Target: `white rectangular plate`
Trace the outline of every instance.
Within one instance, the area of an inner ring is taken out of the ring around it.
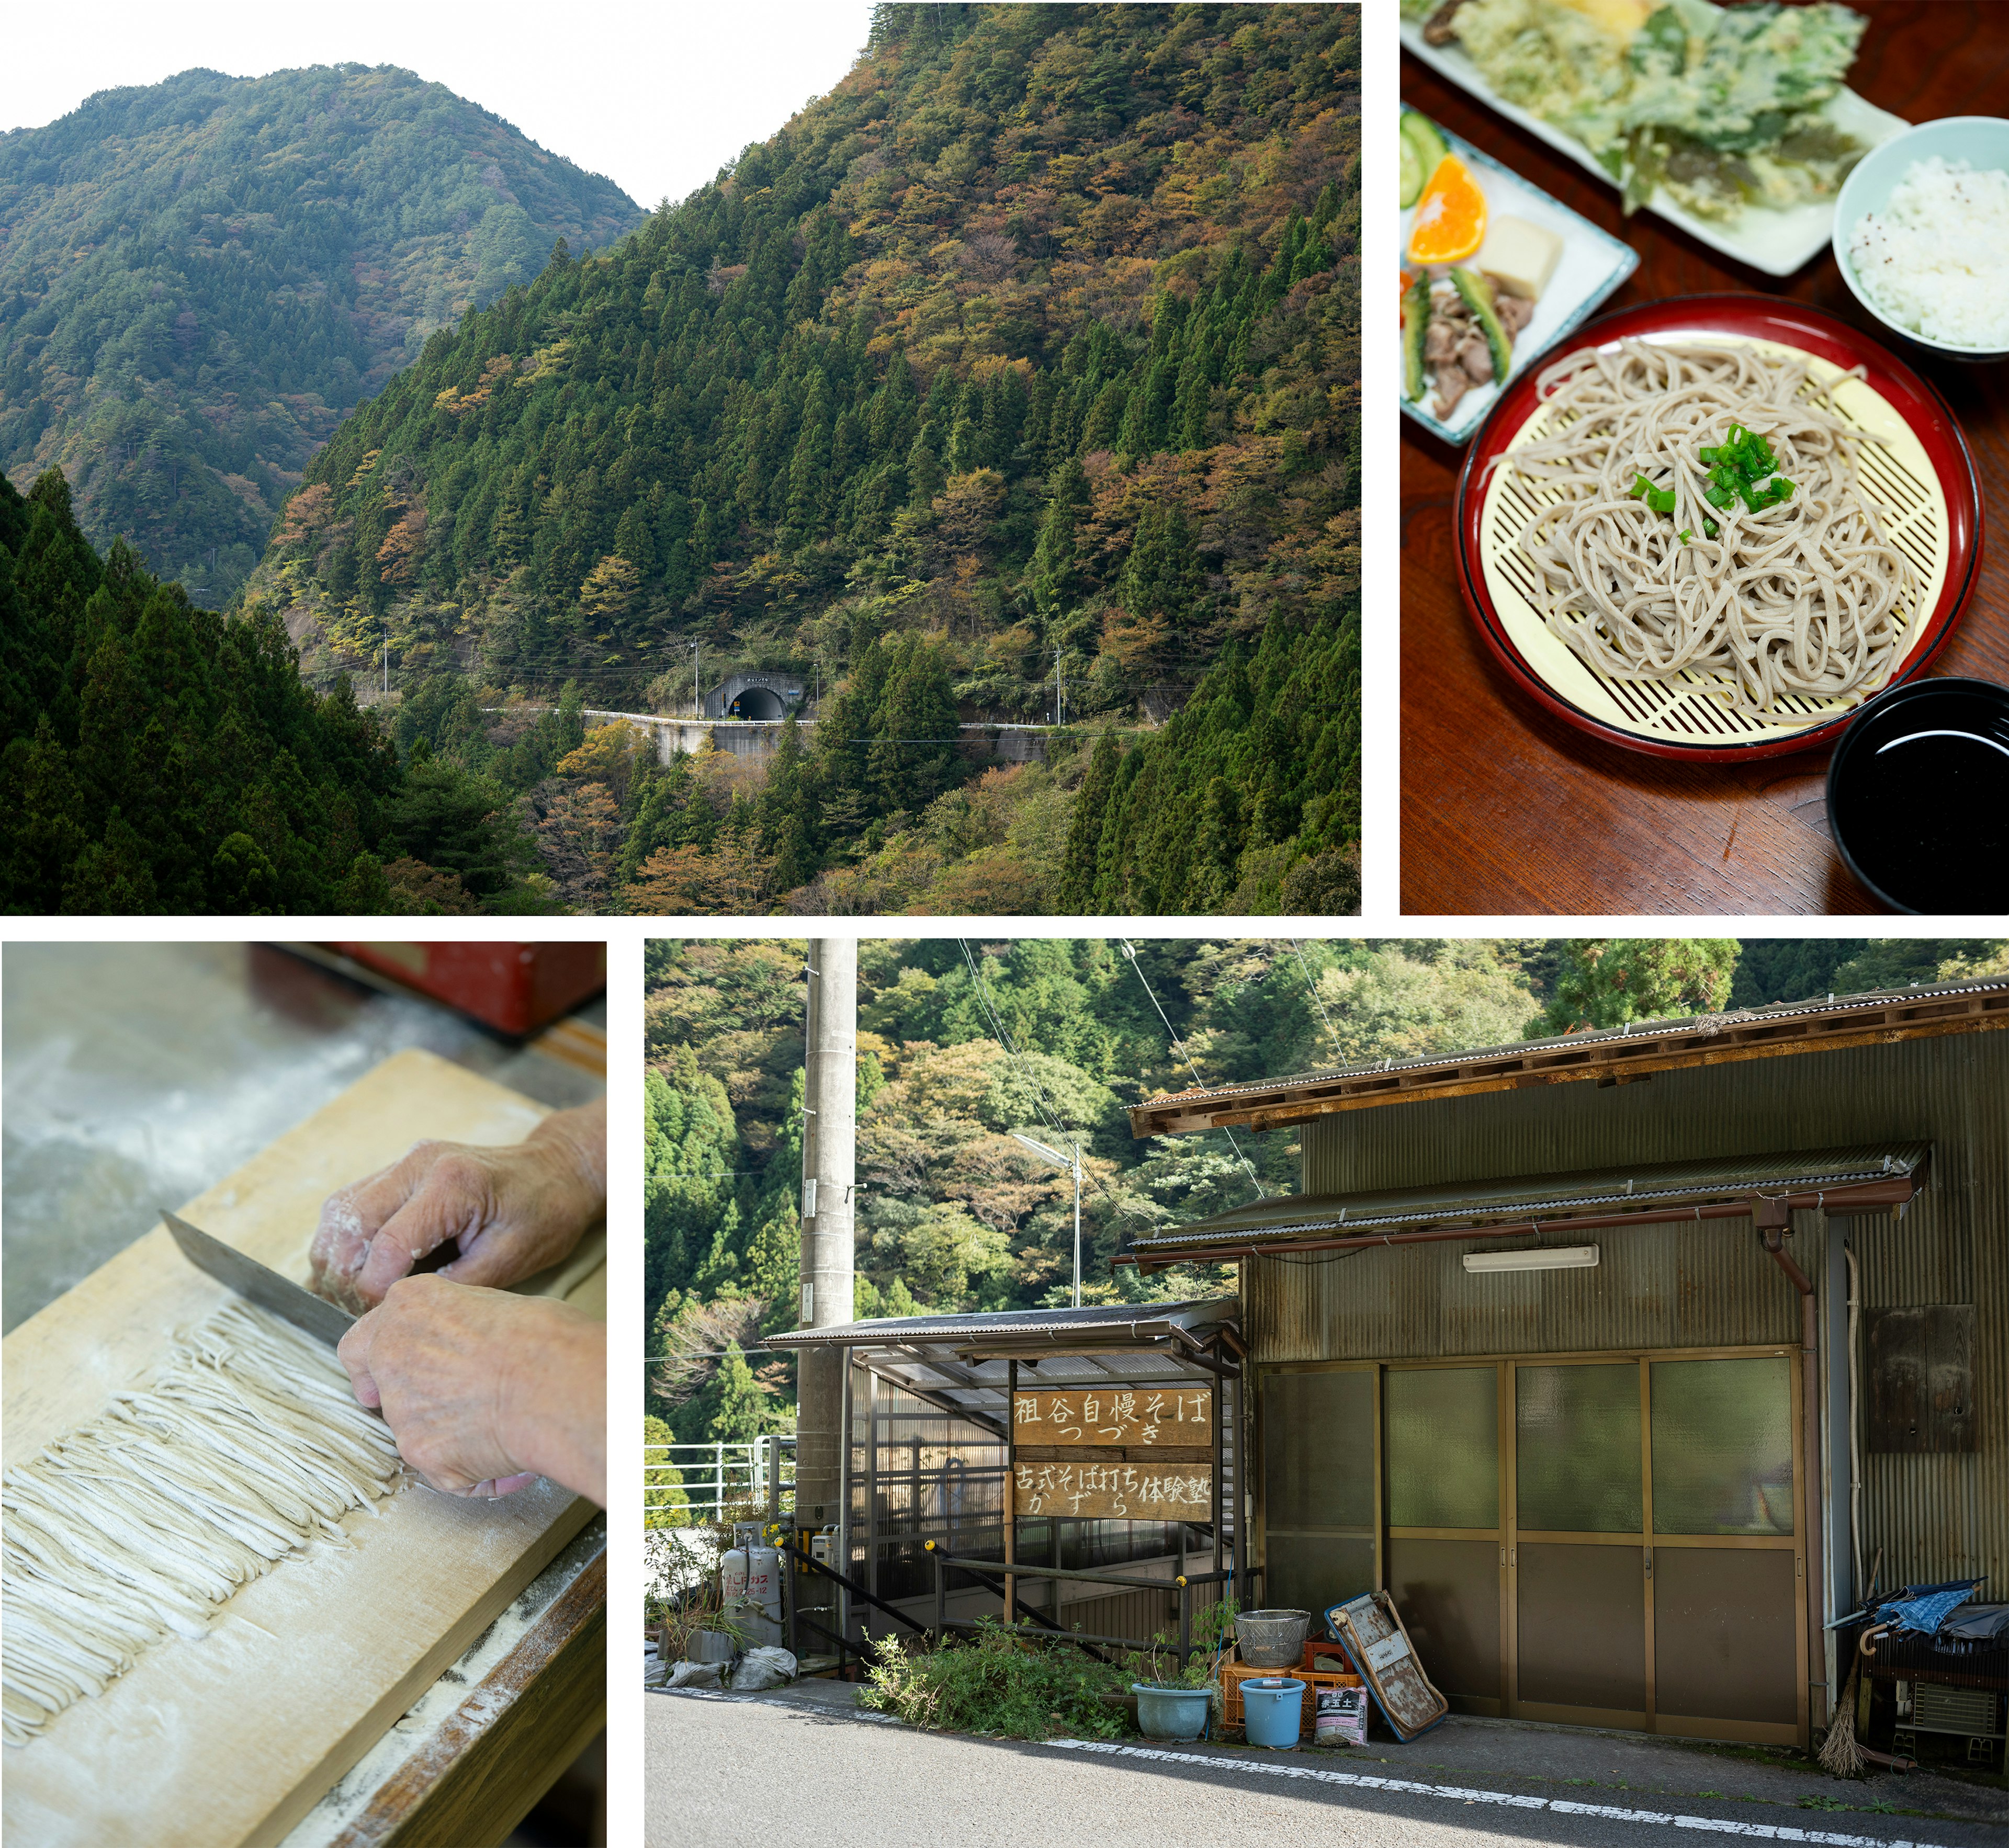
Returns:
[[[1509,377],[1519,375],[1543,352],[1575,331],[1637,267],[1639,258],[1632,248],[1463,140],[1447,133],[1444,138],[1454,153],[1467,164],[1486,197],[1489,223],[1506,216],[1517,217],[1555,232],[1563,240],[1563,256],[1530,320],[1515,340]],[[1448,443],[1462,444],[1470,437],[1500,395],[1501,383],[1494,381],[1468,393],[1457,403],[1448,420],[1440,420],[1430,411],[1435,394],[1429,388],[1418,403],[1402,398],[1403,411]],[[1414,208],[1401,214],[1401,244],[1406,249]]]
[[[1663,188],[1656,188],[1646,208],[1717,252],[1770,276],[1791,276],[1829,245],[1834,214],[1832,200],[1784,209],[1749,208],[1735,221],[1717,221],[1702,218],[1678,205]],[[1419,22],[1405,21],[1400,28],[1402,46],[1438,73],[1529,133],[1563,154],[1616,192],[1620,186],[1583,143],[1495,94],[1471,58],[1455,44],[1437,48],[1425,42]],[[1873,147],[1912,126],[1844,87],[1821,112],[1840,130]]]

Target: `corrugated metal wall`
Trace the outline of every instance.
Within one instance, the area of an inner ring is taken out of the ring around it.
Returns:
[[[1976,1396],[1980,1449],[1965,1456],[1863,1455],[1864,1559],[1885,1548],[1884,1582],[1988,1574],[1994,1596],[2009,1596],[2009,1034],[1994,1031],[1684,1070],[1614,1087],[1579,1083],[1343,1113],[1304,1128],[1305,1192],[1323,1194],[1734,1153],[1786,1152],[1915,1137],[1934,1143],[1930,1187],[1901,1222],[1885,1217],[1853,1222],[1865,1307],[1970,1301],[1978,1306]],[[1747,1223],[1600,1231],[1601,1265],[1596,1270],[1473,1277],[1463,1272],[1456,1243],[1369,1251],[1341,1260],[1254,1261],[1244,1267],[1245,1326],[1256,1361],[1798,1343],[1797,1294],[1760,1249]],[[1792,1250],[1818,1287],[1825,1274],[1818,1216],[1797,1215]]]

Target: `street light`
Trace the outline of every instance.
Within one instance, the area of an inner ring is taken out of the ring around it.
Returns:
[[[1074,1253],[1072,1307],[1078,1309],[1081,1305],[1082,1256],[1081,1252],[1081,1191],[1082,1175],[1079,1143],[1072,1144],[1072,1155],[1061,1153],[1021,1132],[1012,1132],[1014,1138],[1054,1166],[1072,1173],[1074,1192]]]

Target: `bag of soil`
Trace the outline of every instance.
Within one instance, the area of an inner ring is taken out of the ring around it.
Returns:
[[[1324,1747],[1358,1746],[1366,1744],[1366,1690],[1363,1687],[1343,1687],[1318,1690],[1315,1714],[1314,1744]]]

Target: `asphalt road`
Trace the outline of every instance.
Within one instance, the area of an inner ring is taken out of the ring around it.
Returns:
[[[2002,1848],[2000,1825],[1686,1797],[1673,1804],[1601,1790],[1531,1794],[1493,1774],[1454,1779],[1387,1771],[1377,1761],[1352,1772],[1341,1756],[1072,1744],[1037,1744],[919,1731],[881,1719],[784,1698],[650,1693],[644,1711],[647,1848],[676,1848],[797,1835],[840,1848],[1021,1848],[1040,1839],[1078,1843],[1084,1848],[1164,1848],[1168,1840],[1264,1845],[1313,1840],[1326,1848],[1472,1848],[1475,1843],[1583,1844],[1588,1848],[1699,1848],[1712,1841],[1764,1839],[1826,1844],[1827,1848]]]

